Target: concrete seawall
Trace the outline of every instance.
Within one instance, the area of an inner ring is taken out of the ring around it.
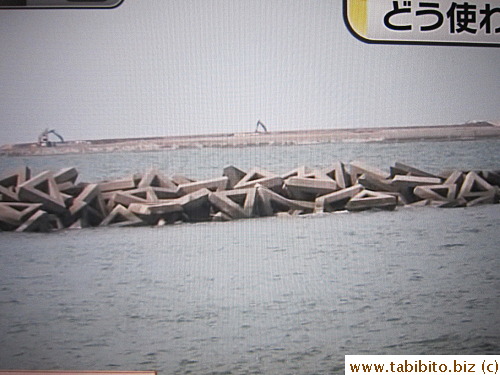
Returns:
[[[243,171],[233,166],[224,167],[221,176],[206,180],[197,181],[182,175],[166,176],[159,170],[150,170],[117,180],[92,183],[78,181],[78,171],[71,167],[56,171],[43,171],[33,177],[29,168],[25,167],[0,177],[0,231],[47,232],[68,228],[80,228],[100,226],[135,226],[172,224],[178,222],[221,221],[279,215],[297,215],[343,211],[359,211],[373,209],[393,210],[399,207],[425,206],[440,207],[468,207],[483,204],[497,204],[500,198],[500,170],[490,171],[475,171],[457,170],[444,172],[435,175],[401,163],[395,163],[388,172],[370,166],[360,161],[354,161],[348,164],[337,161],[323,168],[317,169],[300,166],[282,175],[276,174],[259,168]]]
[[[331,129],[300,131],[290,131],[259,133],[234,133],[187,136],[158,137],[144,138],[71,141],[59,144],[55,147],[41,147],[35,143],[4,145],[0,148],[0,154],[7,155],[43,155],[81,153],[102,153],[132,151],[139,151],[172,150],[182,148],[226,147],[243,147],[269,145],[286,145],[309,144],[341,142],[399,142],[429,140],[468,140],[488,138],[500,138],[500,126],[496,126],[486,122],[479,122],[471,124],[439,126],[344,129]]]

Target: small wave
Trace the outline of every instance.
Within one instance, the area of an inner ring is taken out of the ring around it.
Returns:
[[[466,246],[465,244],[461,243],[450,243],[452,244],[447,244],[441,245],[440,244],[439,249],[446,249],[458,247],[462,247]]]
[[[477,336],[466,338],[459,335],[451,335],[446,334],[438,337],[420,340],[385,346],[386,349],[393,349],[397,348],[405,351],[422,354],[453,354],[460,353],[466,355],[494,353],[497,353],[500,348],[499,336]]]

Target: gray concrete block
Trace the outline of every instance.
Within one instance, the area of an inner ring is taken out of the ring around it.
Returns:
[[[322,173],[331,178],[335,181],[339,189],[344,189],[351,186],[350,181],[350,175],[346,172],[344,164],[339,161],[334,163],[329,167],[322,170]]]
[[[319,196],[325,195],[337,190],[337,185],[335,181],[331,179],[308,178],[300,177],[289,177],[284,183],[285,188],[293,199],[305,200],[309,200],[313,201]]]
[[[23,201],[31,203],[42,203],[44,210],[50,213],[57,213],[62,214],[67,213],[67,211],[63,197],[58,189],[52,172],[48,171],[45,171],[30,179],[19,186],[18,196],[20,201]]]
[[[182,175],[176,174],[171,177],[172,182],[177,185],[188,184],[194,182],[196,182],[196,180],[188,178],[188,177]]]
[[[273,191],[262,186],[257,186],[257,195],[258,211],[261,216],[271,216],[278,212],[285,212],[293,210],[299,210],[310,213],[314,210],[314,202],[308,202],[288,199],[278,194]]]
[[[497,186],[500,187],[500,172],[498,171],[481,171],[479,175],[487,182],[491,185]]]
[[[16,189],[13,187],[5,188],[7,187],[0,186],[0,201],[7,202],[17,202],[19,201],[17,192],[13,189]]]
[[[174,189],[168,188],[156,187],[152,187],[152,191],[156,196],[158,200],[159,201],[173,199],[180,197],[181,195],[179,191],[178,187]]]
[[[239,204],[232,200],[227,196],[220,193],[213,193],[209,195],[209,200],[211,204],[215,207],[215,209],[223,213],[228,217],[232,219],[239,219],[247,217],[243,209]]]
[[[104,201],[106,208],[107,212],[111,212],[112,210],[116,205],[114,199],[118,191],[114,191],[110,192],[107,192],[101,193],[101,195]]]
[[[31,178],[31,170],[27,167],[21,167],[13,171],[4,173],[0,178],[0,187],[1,201],[10,202],[15,202],[19,201],[18,195],[17,191],[19,186]]]
[[[3,230],[12,230],[19,226],[26,220],[36,212],[40,210],[43,204],[39,203],[32,203],[10,202],[0,202],[0,228],[3,228]]]
[[[473,192],[466,195],[462,197],[466,202],[466,206],[469,207],[475,206],[481,204],[494,204],[495,202],[495,190],[490,191],[478,192]]]
[[[72,203],[74,199],[75,198],[71,195],[67,194],[61,192],[61,195],[64,201],[66,207],[69,207]]]
[[[462,171],[454,170],[447,176],[443,184],[448,185],[454,184],[460,187],[463,183],[465,175]]]
[[[72,229],[79,229],[88,228],[89,226],[89,225],[85,220],[84,218],[79,218],[81,219],[78,219],[72,224],[67,228]]]
[[[240,189],[230,190],[213,193],[209,196],[209,200],[216,209],[222,211],[227,217],[231,217],[235,219],[242,218],[248,218],[256,216],[256,188],[249,188],[247,189]]]
[[[222,221],[259,216],[283,215],[287,217],[313,212],[327,212],[345,209],[355,211],[373,208],[384,209],[393,209],[398,205],[413,206],[428,205],[434,207],[468,207],[483,204],[498,203],[500,199],[500,171],[451,171],[439,177],[399,163],[392,169],[393,177],[389,180],[389,174],[360,162],[351,162],[351,177],[341,162],[337,162],[326,168],[317,169],[301,166],[280,176],[259,168],[252,168],[247,174],[233,166],[224,167],[223,177],[198,182],[178,175],[169,179],[155,169],[125,179],[102,182],[98,184],[81,183],[75,184],[78,174],[75,168],[65,168],[56,173],[45,171],[34,177],[27,168],[0,177],[0,230],[45,231],[67,227],[107,226],[162,225],[180,220],[192,222],[209,220]],[[359,183],[347,188],[351,179]]]
[[[240,181],[235,187],[235,189],[244,189],[253,188],[258,185],[263,186],[267,188],[272,190],[276,190],[281,191],[283,184],[283,179],[279,176],[273,176],[269,177],[265,177],[255,180],[244,182]]]
[[[226,190],[228,182],[228,176],[224,176],[222,177],[216,178],[208,180],[199,181],[178,185],[178,191],[182,194],[189,194],[201,189],[207,189],[211,191],[219,191]]]
[[[390,195],[396,197],[397,201],[397,206],[405,206],[415,201],[413,199],[409,200],[406,195],[402,194],[398,192],[384,192],[384,194]]]
[[[72,167],[68,167],[70,168],[64,168],[60,170],[54,174],[54,178],[57,184],[62,184],[68,182],[75,183],[77,179],[78,175],[76,168]]]
[[[426,177],[435,178],[439,177],[431,173],[426,172],[411,166],[398,162],[396,162],[394,166],[395,167],[391,167],[391,176],[393,177],[398,174],[399,175],[408,175],[420,177]]]
[[[493,186],[488,183],[475,172],[471,171],[471,172],[467,173],[464,179],[464,181],[461,187],[457,197],[460,198],[464,198],[469,201],[471,199],[475,199],[477,195],[473,193],[489,192],[494,194],[495,190]]]
[[[158,199],[152,187],[148,186],[148,187],[139,188],[126,191],[118,191],[114,193],[113,199],[115,204],[120,204],[126,207],[133,203],[157,203]]]
[[[181,205],[183,209],[183,219],[186,221],[205,221],[210,219],[211,205],[210,207],[209,196],[212,192],[206,188],[201,189],[176,199],[175,201]]]
[[[79,195],[75,197],[75,201],[82,201],[87,203],[92,206],[97,210],[101,211],[104,214],[106,214],[102,193],[99,184],[88,184]]]
[[[390,184],[399,188],[404,187],[414,187],[424,185],[438,185],[442,183],[442,179],[435,177],[426,177],[407,175],[397,175],[390,180]]]
[[[374,191],[393,192],[397,192],[402,190],[402,186],[396,186],[391,183],[391,180],[383,179],[371,174],[367,173],[359,176],[357,179],[358,184],[361,184],[365,189]]]
[[[101,223],[100,226],[114,226],[118,227],[131,226],[140,226],[145,224],[140,218],[131,212],[121,205],[117,205]]]
[[[151,169],[145,173],[142,177],[137,185],[137,188],[153,187],[166,188],[173,190],[177,189],[177,185],[172,180],[156,169]]]
[[[440,201],[451,201],[455,200],[457,191],[457,184],[440,184],[438,185],[433,185],[419,186],[415,187],[414,192],[415,195],[422,199],[428,199]]]
[[[0,178],[0,186],[5,187],[17,187],[31,178],[31,170],[27,167],[21,167],[14,170],[4,173]]]
[[[76,219],[81,217],[82,215],[83,210],[87,207],[87,203],[83,201],[79,200],[73,202],[69,209],[70,213],[73,217],[76,221]],[[102,216],[101,219],[102,221]]]
[[[266,170],[259,168],[254,167],[236,184],[234,188],[246,188],[255,186],[255,184],[265,179],[273,177],[280,177],[275,174]]]
[[[350,211],[358,211],[370,209],[381,209],[392,210],[396,208],[397,202],[397,197],[383,193],[366,190],[362,190],[347,202],[346,209]]]
[[[314,213],[328,212],[340,210],[344,210],[347,203],[351,198],[363,190],[363,186],[357,183],[356,185],[340,190],[334,192],[317,198],[315,203]]]
[[[52,214],[48,214],[48,218],[51,229],[52,230],[61,230],[67,227],[70,224],[66,225],[66,223],[62,220],[64,219],[58,216],[59,215]]]
[[[84,218],[87,224],[94,226],[98,226],[101,222],[108,214],[111,210],[106,206],[99,184],[88,184],[78,196],[76,196],[69,210],[72,217],[73,222],[81,218]]]
[[[67,194],[72,196],[76,196],[82,192],[83,188],[82,186],[76,185],[72,182],[70,181],[66,181],[68,182],[58,183],[57,186],[58,190],[62,193]]]
[[[123,190],[128,190],[135,189],[136,187],[135,182],[133,177],[123,179],[110,181],[105,181],[101,182],[98,184],[101,192],[105,193],[106,192],[116,191]]]
[[[239,191],[242,191],[246,193],[245,202],[244,200],[243,209],[247,217],[252,217],[256,216],[257,212],[256,202],[257,200],[257,188],[252,188],[248,189],[239,189]]]
[[[247,173],[231,165],[229,166],[224,167],[223,172],[223,176],[227,177],[228,179],[227,189],[229,190],[234,188],[234,187],[246,174]]]
[[[302,165],[292,170],[287,172],[280,177],[284,180],[285,180],[291,177],[310,177],[310,176],[313,171],[312,169],[304,165]]]
[[[162,220],[165,224],[172,223],[180,219],[183,208],[179,203],[174,200],[170,202],[164,202],[162,203],[150,204],[132,203],[128,208],[128,210],[138,216],[142,220],[149,225],[158,225]]]
[[[380,180],[384,180],[390,178],[390,174],[375,167],[371,166],[366,163],[362,161],[354,161],[350,163],[350,169],[351,185],[355,185],[358,181],[358,177],[364,174],[366,175],[370,175],[375,178]]]
[[[152,204],[133,203],[128,207],[129,211],[137,215],[142,216],[154,215],[159,216],[176,212],[182,212],[183,208],[181,204],[176,200],[172,200],[171,202],[167,202]]]
[[[16,229],[16,232],[50,232],[52,228],[49,219],[48,213],[42,210],[38,210],[22,224]]]

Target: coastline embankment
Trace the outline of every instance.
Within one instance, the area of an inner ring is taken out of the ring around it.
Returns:
[[[150,151],[173,150],[181,148],[238,147],[243,147],[273,145],[292,145],[346,142],[391,142],[472,140],[488,138],[500,138],[500,127],[487,122],[477,122],[468,124],[457,125],[369,128],[345,129],[324,129],[300,131],[286,131],[259,133],[255,132],[158,137],[67,141],[63,143],[55,143],[55,147],[43,147],[36,143],[31,143],[4,145],[0,147],[0,155],[21,156],[90,153],[103,153],[137,151]]]
[[[91,183],[78,181],[78,171],[71,167],[55,171],[47,170],[33,176],[27,166],[0,177],[0,231],[47,232],[68,228],[80,228],[102,226],[158,226],[180,222],[221,221],[280,215],[298,215],[344,211],[360,211],[372,209],[393,210],[399,207],[427,206],[452,208],[498,203],[500,198],[500,170],[486,171],[455,170],[434,174],[397,162],[386,172],[360,161],[354,161],[347,164],[337,161],[324,168],[312,168],[301,166],[281,175],[257,167],[246,171],[230,165],[223,169],[221,177],[198,181],[181,175],[167,176],[155,169],[116,180]]]

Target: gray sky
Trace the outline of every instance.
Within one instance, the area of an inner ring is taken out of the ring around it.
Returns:
[[[272,130],[453,124],[476,120],[500,120],[500,48],[423,46],[367,45],[354,38],[344,26],[341,0],[126,0],[121,6],[112,10],[0,10],[0,144],[36,141],[38,134],[46,127],[57,129],[67,140],[253,131],[259,118]]]

